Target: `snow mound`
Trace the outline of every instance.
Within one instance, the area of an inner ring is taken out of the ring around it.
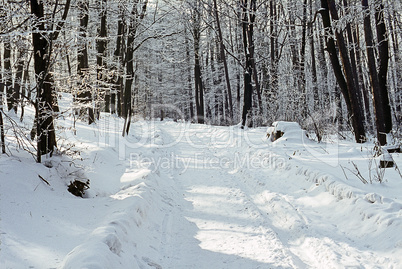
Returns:
[[[268,127],[267,132],[267,137],[268,135],[270,141],[274,142],[275,141],[283,141],[300,142],[302,143],[308,140],[308,137],[306,131],[301,128],[299,124],[295,122],[278,121],[273,123],[271,127]]]

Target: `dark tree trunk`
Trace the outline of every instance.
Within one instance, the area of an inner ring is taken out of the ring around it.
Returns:
[[[2,116],[3,110],[3,93],[4,89],[2,79],[2,75],[0,71],[0,141],[0,142],[2,153],[3,154],[5,154],[5,138],[4,129],[3,114]],[[1,54],[0,56],[0,70],[1,70],[2,65],[1,62]]]
[[[111,96],[111,113],[113,114],[117,112],[117,115],[120,116],[122,115],[122,104],[121,100],[122,100],[121,96],[123,85],[123,71],[124,65],[123,61],[125,48],[125,33],[126,29],[124,8],[120,6],[121,13],[119,17],[118,24],[118,30],[116,42],[116,48],[114,52],[115,63],[114,70],[115,71],[113,85],[112,87],[113,89]]]
[[[304,120],[307,116],[308,110],[307,99],[306,84],[305,63],[306,46],[307,32],[307,0],[304,0],[303,4],[302,33],[302,41],[300,53],[299,74],[299,80],[301,91],[301,107],[302,117]]]
[[[124,136],[129,133],[129,124],[127,124],[128,116],[130,112],[131,115],[131,105],[132,87],[134,75],[134,67],[133,60],[134,62],[133,55],[134,53],[133,48],[137,27],[137,18],[138,14],[137,7],[138,1],[134,1],[133,9],[131,16],[131,22],[128,29],[127,46],[125,57],[126,75],[126,81],[124,90],[123,105],[122,104],[123,112],[122,116],[125,120],[124,126],[122,134]]]
[[[371,111],[370,110],[370,104],[369,89],[366,88],[363,72],[363,63],[361,59],[361,57],[362,49],[357,45],[361,42],[359,42],[359,28],[357,24],[353,32],[353,38],[355,41],[357,47],[356,56],[356,63],[358,67],[358,80],[360,89],[362,89],[364,103],[366,116],[367,125],[371,132],[373,130],[372,125],[373,127]]]
[[[78,5],[80,12],[80,21],[79,42],[80,42],[77,55],[78,59],[78,63],[77,70],[79,77],[80,75],[81,81],[79,87],[79,92],[77,96],[78,101],[84,106],[84,109],[79,109],[83,111],[88,111],[88,123],[90,124],[94,122],[94,113],[92,105],[92,98],[91,87],[88,82],[88,78],[87,77],[89,72],[88,57],[88,45],[86,39],[87,35],[87,31],[89,16],[89,4],[87,0],[81,0]]]
[[[381,103],[383,107],[382,110],[384,113],[383,120],[384,118],[384,124],[385,132],[388,133],[392,130],[392,119],[390,102],[388,94],[387,81],[387,77],[389,57],[389,48],[388,39],[385,21],[384,16],[384,7],[381,0],[380,3],[375,5],[375,17],[377,37],[378,47],[378,57],[379,61],[378,72],[379,88],[380,94],[382,101]]]
[[[277,108],[278,82],[279,84],[278,75],[279,50],[278,41],[278,35],[277,31],[278,25],[278,20],[276,4],[276,0],[270,0],[270,61],[270,89],[268,94],[268,98],[271,103],[275,104],[275,108],[271,109],[275,114]]]
[[[322,104],[322,108],[325,109],[329,109],[330,103],[330,93],[332,93],[332,89],[329,89],[327,81],[328,79],[328,70],[326,61],[325,56],[325,48],[324,35],[320,36],[320,35],[317,37],[318,41],[318,53],[317,57],[319,66],[319,70],[321,70],[323,79],[320,82],[320,87],[322,90],[322,95],[323,93],[322,100],[323,98]],[[330,58],[331,64],[332,62],[332,58]]]
[[[29,68],[30,64],[33,55],[31,52],[30,55],[27,61],[26,60],[21,86],[22,84],[21,93],[21,100],[23,100],[24,98],[28,98],[26,99],[30,100],[30,93],[31,93]],[[23,121],[25,109],[24,108],[25,106],[23,101],[21,101],[21,109],[20,122],[22,122]]]
[[[371,25],[370,15],[367,0],[362,0],[363,8],[365,12],[364,23],[364,28],[366,45],[368,62],[369,71],[373,96],[375,115],[375,119],[377,130],[377,136],[378,140],[381,145],[386,145],[386,135],[391,130],[388,130],[389,126],[385,125],[392,120],[390,114],[388,120],[388,112],[384,109],[388,106],[389,108],[389,102],[388,95],[386,87],[386,79],[385,82],[383,77],[380,81],[380,76],[384,76],[384,71],[386,76],[386,67],[384,67],[385,62],[388,63],[388,59],[381,59],[380,64],[379,73],[377,73],[377,68],[375,56],[373,37]],[[388,58],[388,45],[385,41],[387,48],[382,48],[380,43],[379,52],[381,56]],[[377,24],[378,23],[379,19],[376,19]],[[383,96],[384,90],[386,96]],[[385,83],[385,85],[381,85],[381,83]],[[383,26],[385,30],[385,26]],[[382,54],[387,53],[384,55]]]
[[[258,75],[255,57],[254,32],[254,28],[256,16],[257,8],[256,0],[250,0],[249,17],[249,21],[247,34],[248,44],[248,48],[250,56],[250,63],[253,70],[252,75],[255,85],[255,90],[257,94],[258,106],[258,110],[261,115],[262,111],[262,102],[260,85]]]
[[[362,102],[362,98],[360,90],[356,88],[357,84],[354,79],[354,75],[352,75],[356,73],[352,66],[348,53],[345,40],[343,34],[339,31],[335,31],[335,34],[342,62],[347,85],[348,96],[350,100],[352,109],[349,113],[349,117],[351,118],[351,122],[355,136],[356,142],[360,143],[366,141],[366,137],[364,125],[365,121]],[[335,0],[327,0],[331,16],[335,21],[339,21],[339,19],[335,5]]]
[[[55,132],[53,121],[53,108],[52,104],[53,100],[53,79],[51,73],[49,72],[50,64],[50,53],[51,53],[49,41],[52,42],[53,39],[44,38],[43,35],[46,35],[45,30],[44,9],[43,2],[35,0],[30,0],[31,6],[31,12],[34,16],[34,21],[32,37],[34,53],[34,67],[36,76],[37,92],[36,103],[37,133],[38,137],[37,142],[37,148],[38,152],[37,161],[41,163],[41,155],[45,154],[52,153],[55,147],[57,147]]]
[[[5,137],[4,132],[3,115],[2,117],[3,109],[1,104],[0,106],[0,142],[2,154],[4,154],[6,153],[5,146]],[[1,99],[0,99],[1,102],[3,100]],[[2,99],[2,96],[1,97]]]
[[[101,0],[97,3],[99,3],[101,11],[100,12],[100,26],[98,30],[98,34],[99,36],[96,42],[97,52],[97,74],[98,86],[100,91],[104,92],[105,105],[104,110],[106,112],[110,112],[110,90],[108,87],[106,77],[108,76],[104,73],[107,72],[106,60],[107,54],[107,0]]]
[[[127,45],[125,57],[126,75],[126,82],[124,91],[123,106],[123,115],[122,115],[125,120],[123,135],[129,133],[130,122],[126,122],[131,118],[132,106],[132,88],[134,76],[134,43],[136,35],[140,20],[144,18],[147,6],[147,1],[143,2],[141,12],[138,12],[138,8],[139,0],[135,0],[133,4],[133,8],[131,13],[130,24],[128,30]]]
[[[358,70],[356,62],[356,53],[355,48],[357,47],[356,40],[353,39],[352,31],[352,27],[349,21],[346,25],[346,29],[348,44],[348,49],[350,60],[351,67],[353,78],[355,85],[355,87],[360,94],[361,90],[359,87],[357,70]],[[348,6],[347,0],[342,0],[346,10]],[[360,100],[362,100],[360,96]]]
[[[12,79],[11,58],[11,44],[9,38],[5,38],[7,39],[4,43],[4,52],[3,50],[4,56],[4,74],[3,79],[4,81],[4,85],[6,89],[6,96],[7,108],[9,112],[13,109],[13,105],[15,102],[13,98],[14,98],[13,90],[12,85]]]
[[[329,15],[329,11],[334,21],[338,21],[339,19],[335,6],[335,2],[332,0],[321,0],[322,10],[320,10],[323,21],[324,27],[326,31],[326,38],[327,50],[330,56],[331,63],[336,77],[347,106],[349,118],[350,118],[354,133],[356,142],[359,143],[365,142],[366,138],[364,124],[364,116],[361,104],[361,100],[359,100],[359,94],[355,86],[355,83],[353,79],[353,71],[350,62],[344,38],[341,32],[335,30],[335,35],[343,65],[344,75],[337,55],[337,51],[333,37],[332,38],[331,21]]]
[[[228,101],[228,106],[230,122],[234,121],[233,120],[233,109],[232,96],[231,87],[228,68],[225,52],[225,49],[223,41],[223,37],[220,22],[217,5],[217,0],[214,0],[214,8],[219,39],[220,49],[221,58],[223,62],[225,75],[227,89]]]
[[[364,19],[364,28],[366,45],[368,64],[371,86],[373,97],[374,105],[375,119],[377,130],[377,138],[381,145],[383,145],[386,143],[385,128],[385,123],[383,119],[380,118],[384,115],[382,108],[379,87],[379,83],[376,64],[373,38],[370,15],[368,7],[368,0],[362,0],[362,4],[364,9],[366,13]]]
[[[192,86],[191,72],[190,55],[190,50],[188,38],[187,33],[187,29],[186,27],[184,28],[185,36],[186,58],[187,68],[187,88],[189,104],[188,109],[190,111],[185,114],[185,118],[189,117],[189,120],[192,121],[194,120],[194,108]]]
[[[397,12],[395,9],[393,12],[393,16],[390,16],[389,21],[390,29],[392,41],[392,45],[396,70],[396,74],[394,78],[395,82],[394,96],[395,100],[395,114],[396,126],[401,126],[402,124],[402,71],[402,67],[401,54],[399,50],[399,46],[398,37],[395,29],[397,26],[397,20],[392,18],[397,18]]]
[[[251,124],[252,104],[252,95],[253,91],[252,84],[252,75],[253,71],[252,62],[252,56],[250,50],[250,45],[251,47],[250,41],[253,36],[252,30],[254,28],[250,27],[248,1],[246,0],[241,0],[241,5],[243,14],[242,19],[243,46],[245,54],[245,67],[243,77],[244,75],[244,88],[242,120],[242,128],[247,124]],[[250,0],[253,2],[255,0]]]
[[[313,99],[314,103],[313,108],[314,111],[318,111],[320,105],[318,89],[317,80],[316,58],[315,51],[314,36],[313,27],[312,23],[308,23],[308,34],[310,39],[310,43],[311,63],[312,80],[313,94]],[[310,18],[314,17],[313,16],[312,9],[313,2],[314,1],[310,0]]]
[[[197,6],[194,10],[194,16],[193,14],[194,22],[193,28],[194,44],[194,69],[195,91],[196,108],[197,114],[197,122],[203,124],[205,119],[204,118],[204,86],[202,80],[200,61],[200,57],[199,52],[200,48],[201,28],[200,30],[201,25],[201,21],[200,6]]]
[[[16,114],[18,109],[18,105],[20,102],[20,96],[23,83],[24,60],[25,56],[24,55],[25,53],[24,48],[19,48],[18,51],[17,69],[16,71],[14,83],[13,100],[13,110],[14,110]]]

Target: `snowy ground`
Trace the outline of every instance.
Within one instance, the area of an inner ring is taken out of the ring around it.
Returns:
[[[12,156],[0,156],[0,268],[266,268],[400,268],[402,261],[402,179],[394,168],[386,169],[383,184],[376,181],[378,159],[369,158],[373,148],[372,144],[359,145],[351,142],[335,141],[319,144],[309,140],[296,128],[290,128],[286,135],[273,143],[269,140],[265,128],[243,130],[237,127],[217,127],[168,121],[138,121],[132,125],[130,136],[120,138],[121,121],[115,117],[103,115],[97,125],[90,126],[77,122],[75,136],[69,114],[57,122],[61,130],[59,144],[65,148],[73,145],[68,155],[56,156],[42,164],[36,164],[33,158],[23,150],[15,150],[11,138],[7,138]],[[85,199],[73,196],[66,190],[69,182],[77,178],[91,180],[91,187]],[[363,177],[373,183],[364,185],[355,174],[353,162],[357,166]],[[402,167],[401,154],[391,154],[395,161]],[[38,175],[47,180],[50,186],[40,179]]]

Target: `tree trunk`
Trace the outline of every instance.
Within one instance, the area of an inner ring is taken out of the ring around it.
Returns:
[[[200,47],[201,29],[200,30],[201,24],[201,15],[200,6],[197,6],[194,10],[194,16],[193,14],[194,23],[193,27],[194,45],[194,69],[195,91],[196,106],[197,114],[197,122],[203,124],[205,119],[204,118],[204,88],[202,80],[199,51]]]
[[[230,123],[232,123],[233,119],[233,111],[232,94],[230,81],[228,68],[227,61],[225,53],[225,49],[223,41],[223,37],[220,22],[217,5],[217,0],[214,0],[214,8],[219,39],[221,57],[224,65],[224,69],[226,82],[228,98],[228,104]]]
[[[322,78],[320,82],[320,87],[322,90],[322,100],[323,98],[322,104],[322,108],[325,110],[329,109],[330,105],[330,99],[331,101],[330,93],[333,91],[329,89],[329,88],[327,80],[328,80],[328,70],[325,55],[325,44],[324,40],[325,34],[323,35],[318,35],[317,40],[318,38],[318,53],[317,57],[319,66],[319,70],[321,70],[322,74]],[[330,57],[330,61],[332,62],[332,60]],[[327,32],[326,28],[324,31]]]
[[[258,110],[261,115],[262,111],[262,102],[260,85],[258,77],[258,75],[255,58],[254,32],[254,27],[256,16],[257,9],[256,0],[251,0],[250,2],[249,17],[249,21],[247,34],[248,44],[248,48],[250,56],[250,63],[253,70],[252,75],[255,85],[255,90],[257,94],[258,106]]]
[[[369,89],[366,88],[363,72],[363,61],[360,59],[362,58],[361,53],[363,52],[361,48],[360,48],[358,44],[360,44],[359,39],[360,34],[359,33],[359,28],[357,24],[353,32],[353,38],[355,41],[357,47],[356,56],[356,63],[358,67],[358,80],[360,89],[362,89],[364,103],[366,116],[366,127],[367,125],[370,131],[371,131],[373,130],[372,125],[373,127],[372,117],[370,109],[370,104]]]
[[[345,40],[343,34],[339,31],[335,31],[335,34],[342,62],[347,85],[348,96],[350,100],[351,104],[352,110],[349,114],[353,128],[355,136],[356,142],[361,143],[366,141],[366,137],[364,125],[365,121],[363,109],[361,93],[358,88],[356,88],[357,83],[355,83],[354,76],[354,72],[348,53]],[[335,21],[339,21],[339,19],[335,5],[335,0],[327,0],[331,16]]]
[[[121,94],[123,86],[123,73],[124,63],[123,63],[125,47],[125,33],[126,29],[125,20],[125,8],[120,6],[119,9],[121,13],[118,20],[118,27],[117,25],[118,30],[116,42],[116,48],[114,52],[114,58],[115,66],[113,67],[114,71],[114,79],[112,88],[113,90],[111,96],[111,113],[113,114],[117,112],[117,115],[120,116],[122,115],[122,101]]]
[[[44,10],[43,2],[39,2],[36,0],[30,0],[31,6],[31,12],[34,17],[34,22],[32,36],[34,55],[34,67],[36,76],[37,92],[36,103],[37,133],[38,137],[37,142],[37,148],[38,152],[37,161],[41,163],[41,155],[45,154],[52,153],[55,147],[57,147],[55,132],[53,121],[53,109],[52,105],[53,99],[52,92],[53,94],[53,81],[51,73],[49,72],[50,62],[50,46],[49,41],[52,42],[52,39],[44,38],[43,35],[46,35],[45,29]]]
[[[398,37],[395,30],[397,26],[397,21],[390,16],[389,21],[391,36],[392,40],[392,44],[394,59],[394,65],[396,69],[394,77],[395,83],[394,95],[395,101],[395,114],[396,126],[401,126],[402,124],[402,71],[402,67],[401,54],[399,50],[399,46]],[[397,12],[394,8],[393,13],[393,18],[397,17]]]
[[[4,126],[2,114],[3,110],[3,94],[4,88],[2,80],[2,72],[0,72],[0,142],[3,155],[5,152],[5,143]],[[0,71],[2,68],[1,53],[0,56]]]
[[[322,10],[320,10],[323,21],[324,27],[326,31],[326,36],[327,50],[330,56],[332,66],[339,85],[347,106],[349,118],[350,118],[354,133],[356,142],[361,143],[365,142],[366,138],[364,124],[363,112],[357,89],[355,87],[355,83],[353,79],[353,71],[350,62],[344,38],[341,32],[335,30],[335,34],[343,66],[344,74],[340,65],[334,40],[332,36],[331,23],[329,12],[331,12],[332,19],[338,22],[339,18],[335,6],[335,2],[332,0],[321,0]]]
[[[387,117],[387,113],[384,109],[389,103],[388,96],[386,89],[386,85],[381,85],[381,83],[384,83],[383,78],[380,82],[380,75],[383,76],[386,71],[384,68],[384,62],[379,64],[383,66],[378,70],[381,72],[377,73],[377,69],[375,55],[373,37],[371,25],[371,22],[368,4],[368,0],[362,0],[362,5],[365,12],[364,23],[364,28],[368,62],[369,72],[371,83],[371,87],[373,95],[374,106],[375,114],[375,119],[377,130],[377,137],[380,145],[386,145],[386,135],[391,130],[388,130],[386,124],[388,120]],[[388,47],[386,51],[386,55],[381,55],[381,53],[384,54],[385,52],[380,52],[380,55],[388,58]],[[382,95],[385,87],[386,98]],[[380,47],[380,51],[385,49]],[[384,102],[388,102],[386,105]]]
[[[12,79],[11,58],[11,44],[9,38],[6,38],[6,40],[4,43],[4,52],[3,50],[4,56],[4,74],[3,78],[4,82],[4,85],[6,89],[6,98],[8,112],[12,110],[15,102],[13,98],[14,97],[12,85]]]
[[[278,31],[277,32],[278,24],[278,20],[276,2],[275,0],[270,0],[270,59],[270,89],[268,95],[269,102],[275,106],[269,110],[276,114],[278,106],[277,101],[279,80],[278,79],[278,64],[279,60]],[[273,114],[272,116],[275,118]],[[270,119],[273,120],[275,119]]]
[[[377,37],[378,47],[378,57],[379,61],[378,72],[379,88],[382,101],[381,103],[383,107],[382,110],[384,113],[384,122],[385,132],[388,133],[392,130],[392,121],[391,108],[388,94],[387,81],[387,77],[389,57],[389,48],[388,39],[385,21],[384,16],[384,7],[381,0],[380,3],[375,5],[375,17]]]
[[[299,72],[300,83],[301,91],[301,109],[302,117],[304,120],[307,116],[308,110],[307,100],[306,83],[305,62],[306,47],[307,29],[307,0],[304,0],[303,4],[302,33],[302,41],[300,53]]]
[[[185,115],[185,118],[189,117],[189,120],[192,121],[194,120],[194,110],[193,95],[191,77],[191,73],[190,54],[190,50],[187,33],[187,29],[185,26],[184,30],[185,36],[186,59],[187,67],[187,88],[189,104],[188,105],[188,111]]]
[[[91,87],[88,80],[89,73],[88,56],[88,45],[86,39],[87,35],[87,31],[89,16],[89,5],[88,0],[81,0],[78,5],[80,12],[80,24],[79,37],[78,39],[80,44],[77,52],[78,62],[77,71],[80,78],[81,79],[79,87],[79,91],[77,95],[77,100],[85,107],[80,109],[80,111],[88,111],[88,123],[90,124],[94,122],[94,113],[92,105],[92,98]]]
[[[131,13],[130,24],[128,30],[127,45],[125,57],[126,75],[126,82],[124,91],[123,106],[123,115],[122,115],[125,120],[123,135],[129,133],[130,122],[127,123],[128,119],[129,114],[131,120],[132,102],[132,87],[134,76],[134,43],[136,35],[140,20],[144,18],[147,6],[147,0],[142,3],[142,8],[141,13],[138,12],[138,8],[139,0],[135,0],[133,4],[133,8]]]
[[[106,76],[107,68],[106,64],[107,50],[107,0],[99,0],[100,10],[101,8],[100,15],[100,26],[98,29],[98,37],[96,41],[97,53],[97,76],[99,91],[104,92],[104,98],[105,102],[104,111],[106,112],[110,112],[110,90],[107,84]]]
[[[250,41],[253,35],[252,31],[253,29],[250,24],[248,13],[249,13],[248,8],[248,4],[247,0],[241,0],[241,5],[243,14],[242,19],[243,46],[245,55],[245,67],[243,75],[244,77],[244,88],[242,120],[242,129],[247,124],[251,124],[252,104],[252,90],[253,92],[252,83],[252,74],[253,70],[252,65],[252,58],[250,50]]]
[[[2,153],[3,154],[7,153],[6,152],[5,147],[5,137],[4,132],[3,115],[2,117],[3,109],[1,104],[0,107],[0,142]],[[0,100],[2,103],[2,99],[1,98]],[[2,96],[0,97],[2,98]]]
[[[316,60],[314,38],[313,26],[311,22],[308,25],[308,34],[310,39],[310,43],[311,63],[312,80],[313,94],[313,102],[314,100],[313,109],[314,111],[318,111],[320,106],[319,93],[318,94],[317,75]],[[310,18],[314,17],[313,16],[313,11],[312,13],[313,5],[313,0],[310,0],[310,8],[309,10],[310,14]]]
[[[1,71],[0,73],[0,142],[2,153],[3,154],[5,154],[6,153],[5,148],[5,138],[4,129],[3,114],[2,116],[3,110],[3,89],[4,91],[3,85]],[[1,69],[1,58],[0,56],[0,71]]]
[[[18,107],[18,105],[20,102],[21,89],[23,84],[23,77],[25,52],[25,48],[23,47],[18,49],[18,53],[17,68],[15,76],[14,84],[13,97],[13,109],[15,113],[17,113]]]

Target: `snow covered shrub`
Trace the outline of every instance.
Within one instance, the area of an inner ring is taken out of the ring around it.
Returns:
[[[273,123],[271,127],[268,127],[267,131],[267,135],[272,142],[277,140],[286,134],[285,140],[299,141],[302,145],[304,139],[305,141],[308,137],[305,131],[301,129],[300,125],[299,124],[295,122],[278,121]]]

